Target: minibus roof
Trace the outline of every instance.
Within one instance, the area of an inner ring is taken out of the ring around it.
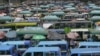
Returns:
[[[26,43],[30,43],[30,41],[7,41],[1,44],[5,44],[14,45],[25,45]]]
[[[0,51],[1,51],[9,50],[15,46],[12,45],[0,45]]]
[[[67,44],[67,41],[42,41],[37,45],[50,45],[61,44]]]
[[[90,53],[100,53],[100,48],[74,48],[76,49],[71,49],[71,54],[77,54]]]
[[[79,48],[81,46],[100,46],[100,42],[80,42],[79,44]]]
[[[57,50],[57,52],[61,50],[60,49],[59,47],[31,47],[27,49],[26,52],[48,52],[52,51],[56,52]]]

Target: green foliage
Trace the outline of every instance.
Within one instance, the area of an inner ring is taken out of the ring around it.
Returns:
[[[71,28],[69,27],[65,27],[64,30],[66,34],[70,32],[71,32]]]

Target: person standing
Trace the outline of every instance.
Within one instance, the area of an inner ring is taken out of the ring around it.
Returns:
[[[0,41],[3,41],[1,42],[5,41],[5,32],[1,31],[0,32]]]

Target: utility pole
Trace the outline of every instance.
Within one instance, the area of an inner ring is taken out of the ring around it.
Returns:
[[[38,0],[36,0],[36,8],[38,8]],[[38,10],[35,12],[38,13]]]
[[[9,4],[8,6],[9,8],[8,7],[9,12],[9,16],[11,16],[11,1],[9,0]]]

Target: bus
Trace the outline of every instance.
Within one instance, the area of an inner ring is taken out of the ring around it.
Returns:
[[[18,56],[17,51],[16,53],[16,49],[14,45],[0,45],[0,56]]]
[[[68,43],[64,40],[60,41],[42,41],[36,46],[41,47],[59,47],[61,50],[61,55],[67,55],[68,45]]]
[[[24,52],[22,56],[61,56],[60,48],[56,47],[31,47],[29,48]]]
[[[14,45],[15,46],[17,51],[22,53],[28,48],[31,46],[31,42],[27,40],[25,41],[7,41],[2,43],[2,45]]]
[[[64,29],[65,27],[76,28],[91,28],[91,21],[63,21],[59,22],[52,22],[48,23],[50,22],[46,23],[42,23],[45,24],[49,24],[47,23],[51,24],[50,23],[52,24],[49,26],[48,25],[48,29]]]

